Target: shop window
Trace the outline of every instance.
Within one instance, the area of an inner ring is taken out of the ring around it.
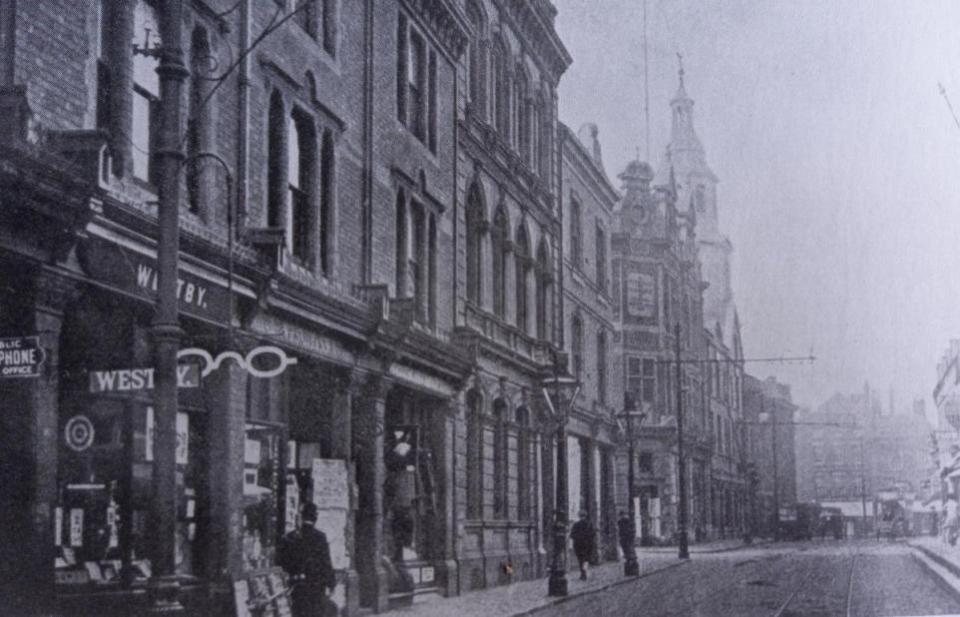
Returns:
[[[120,585],[120,574],[125,568],[134,584],[145,582],[151,576],[149,516],[152,492],[155,424],[153,406],[118,398],[87,399],[81,396],[65,402],[61,410],[61,439],[58,457],[58,501],[54,510],[55,580],[62,585],[87,584]],[[175,567],[178,574],[192,576],[204,575],[207,509],[206,415],[195,411],[180,411],[176,417],[177,511],[175,529]]]
[[[132,167],[135,178],[157,185],[157,169],[155,155],[159,125],[159,77],[156,72],[159,62],[158,58],[138,54],[133,56],[133,86],[131,140],[132,150]],[[149,45],[159,47],[162,43],[159,37],[159,22],[156,8],[144,0],[137,0],[134,11],[134,23],[132,44],[143,46],[145,36],[149,33]]]
[[[279,431],[276,427],[247,422],[245,429],[243,483],[242,552],[245,569],[259,569],[273,564],[277,538],[278,523],[280,514],[281,477],[280,438]]]

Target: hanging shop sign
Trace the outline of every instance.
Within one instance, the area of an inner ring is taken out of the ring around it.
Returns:
[[[24,336],[12,338],[0,338],[0,377],[7,378],[37,378],[40,374],[40,368],[45,358],[45,353],[41,346],[38,336]]]
[[[203,366],[201,376],[205,377],[220,367],[223,362],[229,359],[233,360],[242,368],[254,377],[269,378],[282,374],[288,366],[294,365],[298,362],[296,357],[287,356],[283,349],[273,346],[259,346],[249,351],[245,356],[235,351],[225,351],[220,353],[215,357],[208,351],[198,348],[191,348],[183,349],[178,352],[178,359],[191,358],[195,357],[203,360]],[[265,368],[260,366],[261,362],[256,362],[260,356],[272,356],[274,360],[263,361]]]
[[[135,369],[121,369],[90,371],[89,376],[89,389],[90,393],[111,392],[129,392],[154,389],[155,385],[155,368],[137,368]],[[179,388],[199,388],[201,374],[199,365],[194,364],[180,364],[177,368],[177,380]]]
[[[66,445],[73,450],[80,453],[90,447],[93,443],[95,435],[95,430],[91,421],[87,416],[81,415],[76,415],[69,419],[66,424],[64,430],[64,437]]]
[[[157,294],[158,282],[158,273],[155,259],[105,240],[93,237],[85,245],[85,264],[91,276],[125,291],[154,300]],[[230,318],[229,293],[227,289],[181,269],[178,274],[176,291],[181,311],[191,315],[224,322]]]

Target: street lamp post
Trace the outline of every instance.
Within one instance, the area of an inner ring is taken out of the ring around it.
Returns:
[[[635,460],[635,438],[633,428],[633,420],[635,416],[638,420],[638,424],[642,423],[647,414],[637,412],[633,398],[628,392],[624,394],[624,408],[622,413],[617,415],[626,419],[628,446],[628,487],[627,491],[628,499],[628,510],[631,523],[636,520],[636,507],[634,502],[635,482],[635,474],[634,470]],[[634,541],[628,546],[623,547],[625,552],[624,576],[639,576],[639,566]]]
[[[686,485],[686,464],[684,450],[683,417],[682,390],[682,372],[680,352],[680,340],[681,330],[680,323],[676,322],[674,332],[675,332],[676,390],[677,429],[678,473],[679,506],[678,539],[679,548],[678,555],[679,559],[689,559],[687,528],[688,520],[688,507]]]
[[[566,573],[566,546],[568,503],[567,486],[567,448],[566,425],[569,410],[579,391],[579,384],[577,380],[568,375],[560,375],[559,358],[554,351],[553,366],[553,376],[544,380],[544,397],[557,423],[556,436],[556,461],[555,506],[553,532],[553,551],[548,582],[548,596],[566,596],[568,592]],[[571,393],[568,401],[561,398],[564,390]],[[553,398],[548,392],[552,386]]]

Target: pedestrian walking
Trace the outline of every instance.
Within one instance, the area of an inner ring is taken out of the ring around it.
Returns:
[[[304,505],[301,515],[301,527],[287,534],[278,550],[278,563],[290,575],[292,587],[293,613],[295,617],[334,617],[337,613],[337,605],[327,596],[328,590],[331,594],[336,586],[336,581],[331,559],[328,541],[324,533],[314,527],[318,517],[316,505],[308,502]]]
[[[636,531],[634,522],[625,511],[620,511],[617,525],[618,527],[618,535],[621,548],[626,560],[633,553],[635,545],[635,539]]]
[[[571,537],[573,541],[574,550],[578,563],[580,571],[580,580],[587,580],[587,565],[595,549],[595,530],[589,519],[586,511],[579,512],[579,519],[573,526],[571,530]]]

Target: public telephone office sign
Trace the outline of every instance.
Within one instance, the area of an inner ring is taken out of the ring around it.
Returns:
[[[0,377],[7,378],[34,378],[40,376],[40,367],[45,358],[45,353],[40,344],[38,335],[10,338],[0,338]]]

